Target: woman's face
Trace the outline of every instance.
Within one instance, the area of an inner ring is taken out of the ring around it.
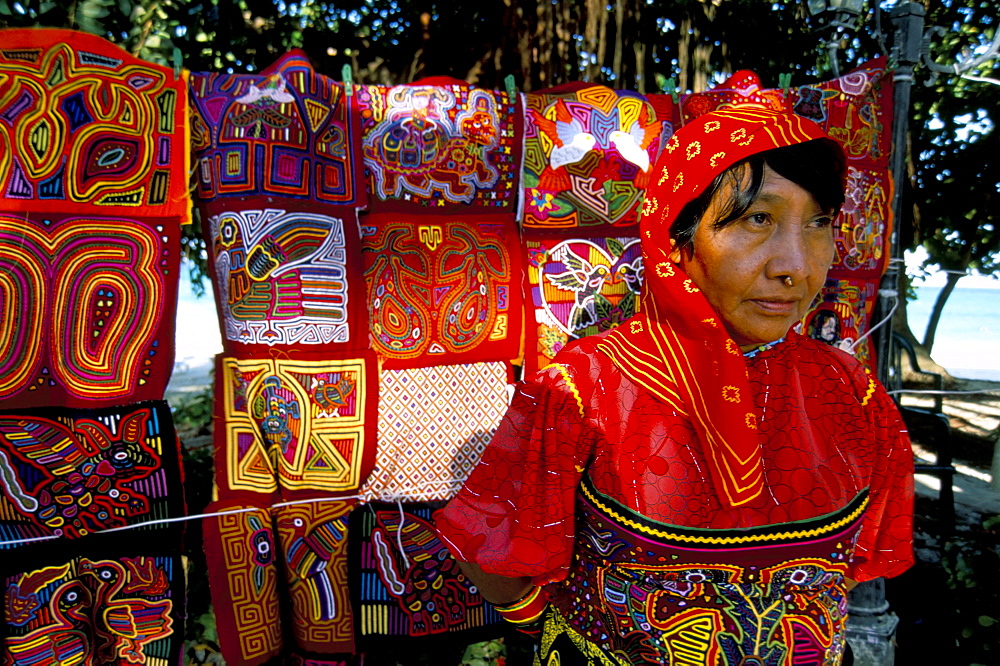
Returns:
[[[720,229],[713,228],[713,222],[721,218],[722,202],[729,198],[724,186],[713,200],[694,233],[691,245],[670,255],[692,279],[721,317],[730,335],[744,351],[780,338],[803,316],[824,283],[828,269],[834,257],[832,219],[828,211],[824,211],[809,192],[773,171],[765,164],[762,188],[757,198],[742,217]]]

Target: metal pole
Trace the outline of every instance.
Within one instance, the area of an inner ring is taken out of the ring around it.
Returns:
[[[894,302],[905,297],[900,291],[900,268],[902,256],[897,229],[903,218],[902,197],[906,176],[905,164],[910,106],[910,98],[914,66],[919,61],[925,12],[924,7],[917,2],[905,2],[894,7],[889,16],[893,27],[893,54],[896,64],[894,72],[894,107],[891,160],[890,165],[894,192],[892,202],[894,228],[889,241],[889,267],[880,284],[878,304],[873,322],[882,321],[891,312]],[[899,618],[890,612],[885,596],[885,584],[882,578],[858,584],[849,595],[847,637],[854,653],[856,666],[892,666],[894,659],[893,638]],[[898,364],[889,373],[892,362],[891,341],[892,326],[890,321],[876,332],[877,374],[883,384],[896,389],[901,381],[901,370]]]

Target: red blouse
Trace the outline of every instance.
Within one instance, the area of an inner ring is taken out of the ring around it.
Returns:
[[[576,492],[585,471],[596,489],[650,519],[681,527],[731,529],[782,524],[814,518],[841,509],[867,487],[870,494],[848,575],[857,581],[900,574],[912,564],[912,454],[908,436],[893,402],[869,372],[849,354],[791,332],[787,339],[747,359],[748,375],[755,398],[757,423],[762,435],[765,491],[753,501],[732,509],[719,502],[700,444],[687,416],[663,404],[620,372],[608,356],[595,349],[602,336],[587,337],[563,351],[554,362],[520,385],[508,412],[481,461],[457,496],[436,516],[439,532],[459,559],[476,563],[486,572],[509,576],[531,576],[537,585],[565,578],[574,545]]]

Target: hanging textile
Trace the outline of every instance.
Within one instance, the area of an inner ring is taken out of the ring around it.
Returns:
[[[262,508],[204,519],[206,551],[210,572],[210,580],[221,646],[228,659],[245,665],[262,664],[278,655],[292,652],[332,654],[354,652],[354,630],[352,605],[348,594],[347,553],[348,516],[354,501],[324,501],[271,508]],[[236,503],[220,502],[209,506],[207,512],[239,511],[248,507]]]
[[[371,346],[382,358],[384,368],[400,368],[474,361],[508,360],[518,357],[521,331],[520,246],[513,216],[415,216],[390,214],[364,216],[361,228],[371,324]]]
[[[431,520],[432,507],[428,505],[372,503],[358,508],[351,514],[351,580],[357,583],[353,586],[359,635],[361,639],[376,640],[383,636],[404,637],[425,637],[495,625],[501,621],[499,614],[483,599],[438,538]]]
[[[628,91],[616,91],[599,85],[571,84],[526,95],[525,150],[523,177],[523,226],[525,230],[576,227],[584,228],[605,227],[605,233],[614,233],[611,229],[635,224],[637,209],[660,148],[665,121],[643,95]]]
[[[278,498],[293,499],[356,493],[373,466],[378,386],[374,355],[367,353],[343,355],[324,354],[321,358],[255,359],[217,358],[216,391],[217,420],[215,429],[217,486],[220,498],[245,497],[267,504]]]
[[[463,81],[442,77],[418,81],[411,85],[388,87],[371,85],[358,87],[357,94],[363,131],[363,156],[368,178],[371,212],[420,212],[476,214],[483,213],[514,213],[517,202],[521,150],[522,112],[520,96],[474,88]]]
[[[0,224],[0,272],[10,294],[0,316],[0,408],[65,405],[91,408],[162,397],[173,365],[173,334],[178,266],[178,224],[188,222],[186,87],[170,70],[135,59],[96,36],[61,30],[5,30],[0,41],[0,143]]]
[[[534,327],[525,327],[525,373],[529,374],[549,363],[559,351],[571,341],[616,327],[639,310],[639,296],[644,270],[638,236],[590,237],[574,237],[569,231],[549,233],[549,239],[534,233],[525,243],[527,260],[525,291],[531,295],[530,310]]]
[[[512,369],[507,362],[482,363],[380,371],[377,462],[361,492],[363,499],[418,501],[444,500],[452,497],[478,462],[507,408]]]

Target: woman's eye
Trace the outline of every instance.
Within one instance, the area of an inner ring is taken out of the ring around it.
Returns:
[[[810,222],[810,226],[817,228],[826,228],[831,226],[833,222],[833,218],[830,216],[823,216],[814,219]]]
[[[751,225],[758,226],[762,226],[768,223],[769,219],[769,214],[761,212],[748,215],[746,219]]]

